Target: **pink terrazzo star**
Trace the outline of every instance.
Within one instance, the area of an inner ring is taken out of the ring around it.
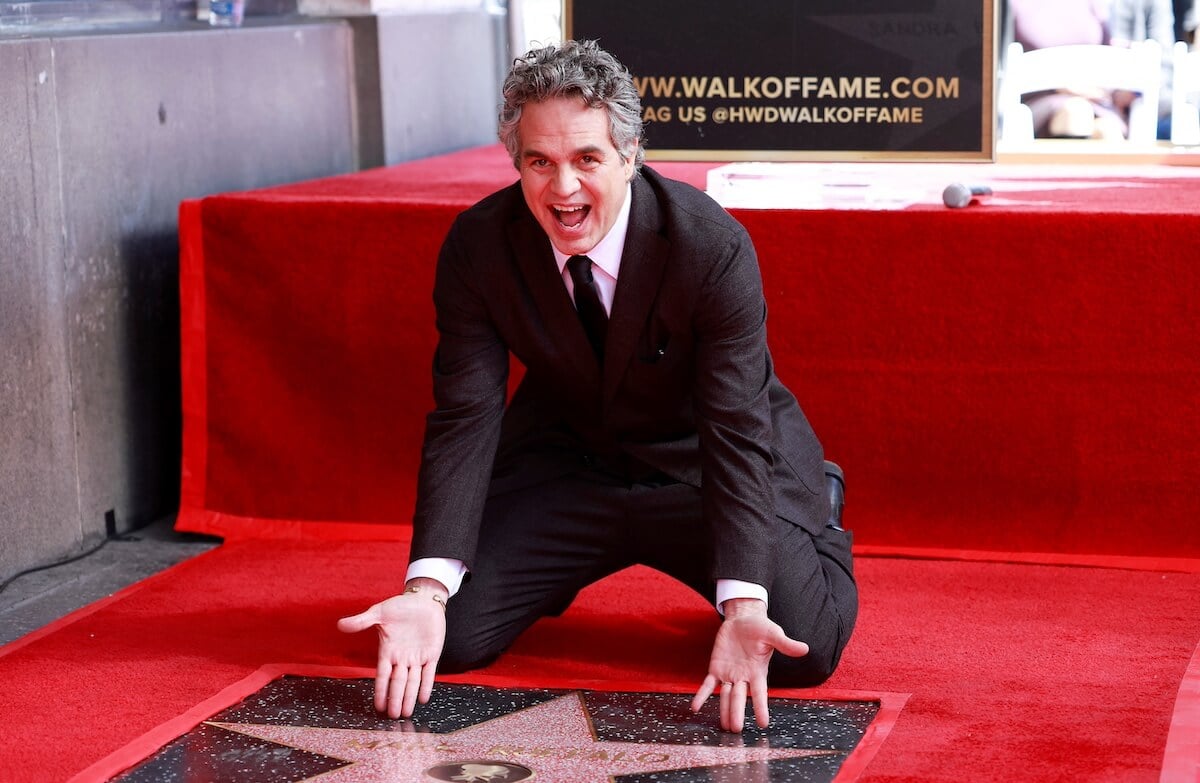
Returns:
[[[211,722],[215,726],[265,740],[346,761],[352,764],[320,775],[322,783],[426,783],[431,780],[457,780],[466,783],[488,783],[518,780],[526,776],[519,768],[531,770],[538,781],[569,781],[573,783],[606,783],[617,775],[725,765],[738,765],[757,761],[833,754],[839,751],[738,746],[731,747],[602,741],[595,738],[580,692],[571,694],[451,733],[437,734]],[[436,768],[438,777],[426,774]]]

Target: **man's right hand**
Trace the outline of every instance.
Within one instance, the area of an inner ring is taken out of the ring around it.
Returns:
[[[375,626],[379,635],[379,650],[375,686],[374,709],[394,719],[411,717],[417,703],[426,703],[431,695],[437,664],[441,654],[446,634],[445,610],[449,592],[439,581],[426,578],[416,578],[407,583],[405,592],[374,605],[362,613],[340,619],[337,625],[342,632],[356,633]]]

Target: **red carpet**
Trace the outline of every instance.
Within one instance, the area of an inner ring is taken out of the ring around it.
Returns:
[[[859,563],[863,600],[861,622],[838,673],[817,695],[832,690],[912,694],[885,742],[860,779],[864,781],[1060,780],[1158,781],[1177,693],[1200,635],[1200,575],[1022,565],[866,558]],[[336,618],[395,588],[405,543],[245,541],[225,545],[0,651],[5,730],[0,736],[0,780],[35,783],[65,780],[270,663],[370,667],[375,656],[370,635],[343,636],[334,629]],[[561,618],[540,623],[492,667],[458,681],[615,689],[638,685],[671,692],[693,689],[702,675],[715,618],[703,601],[654,572],[636,568],[590,590]],[[1195,740],[1195,701],[1191,724],[1179,730],[1178,747]],[[637,606],[639,622],[629,627],[629,606]]]
[[[863,616],[830,691],[911,694],[890,734],[859,779],[866,781],[1058,780],[1195,782],[1200,771],[1200,418],[1195,390],[1200,379],[1200,272],[1193,261],[1200,246],[1200,178],[1168,177],[1154,169],[1121,178],[1047,168],[1031,187],[1028,172],[979,165],[971,180],[1020,183],[1020,197],[949,211],[935,199],[900,211],[736,211],[759,247],[769,302],[771,342],[777,365],[849,479],[848,520],[862,552],[905,556],[859,558]],[[65,781],[268,665],[370,667],[374,640],[336,634],[334,620],[396,590],[402,577],[432,343],[431,274],[437,246],[454,213],[516,176],[496,147],[356,175],[187,203],[181,213],[185,452],[180,528],[228,536],[229,544],[0,650],[4,731],[0,737],[0,781]],[[563,617],[539,624],[487,671],[461,679],[540,686],[695,688],[716,620],[704,602],[650,571],[633,570],[587,592]],[[888,171],[941,183],[967,177],[947,168],[901,166]],[[674,163],[663,172],[702,185],[707,165]]]

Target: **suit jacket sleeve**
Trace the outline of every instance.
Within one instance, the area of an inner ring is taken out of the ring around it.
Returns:
[[[703,513],[713,540],[713,578],[736,578],[770,587],[772,555],[774,548],[775,514],[772,484],[773,432],[769,387],[774,377],[766,342],[766,307],[756,255],[748,235],[738,225],[706,272],[695,309],[695,374],[694,400],[703,479],[702,488]]]
[[[473,265],[488,262],[462,248],[460,220],[449,233],[439,256],[433,291],[438,342],[433,362],[434,410],[427,416],[418,486],[411,559],[434,556],[460,559],[470,567],[474,557],[478,531],[497,445],[505,402],[509,366],[508,351],[494,327]]]

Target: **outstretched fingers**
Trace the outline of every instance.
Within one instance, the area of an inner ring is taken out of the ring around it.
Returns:
[[[753,703],[757,716],[761,702],[763,718],[759,720],[759,725],[765,727],[766,703],[766,683],[764,679],[757,683],[721,681],[711,673],[706,676],[691,703],[692,712],[699,712],[708,698],[719,691],[719,719],[721,728],[726,731],[742,732],[745,722],[745,711],[748,694],[753,695]]]
[[[379,641],[375,683],[374,704],[376,711],[395,719],[412,717],[418,703],[427,703],[431,697],[437,665],[445,638],[445,596],[435,593],[431,596],[422,595],[419,590],[410,590],[373,606],[363,613],[343,618],[338,623],[339,629],[351,634],[374,626],[378,633]]]
[[[810,649],[807,643],[793,639],[786,634],[781,627],[775,626],[776,630],[769,642],[772,648],[784,655],[791,657],[802,657],[807,655]]]
[[[750,690],[752,705],[757,726],[761,728],[767,728],[769,724],[769,701],[767,685],[765,678],[750,683]]]
[[[381,714],[385,714],[388,710],[389,690],[393,667],[390,660],[381,657],[378,662],[376,672],[375,682],[374,705],[376,711]]]
[[[691,710],[694,712],[699,712],[703,706],[704,702],[709,698],[715,690],[719,682],[714,675],[708,674],[704,679],[700,687],[694,697],[691,704]]]
[[[436,661],[426,664],[422,669],[418,699],[419,703],[424,704],[428,703],[432,695],[432,691],[435,680],[436,668],[437,670]]]
[[[723,730],[739,733],[744,729],[747,692],[747,682],[722,682],[720,701],[721,725]]]
[[[380,612],[378,604],[356,615],[344,617],[338,620],[337,625],[338,630],[344,633],[357,633],[377,625],[381,621]]]

